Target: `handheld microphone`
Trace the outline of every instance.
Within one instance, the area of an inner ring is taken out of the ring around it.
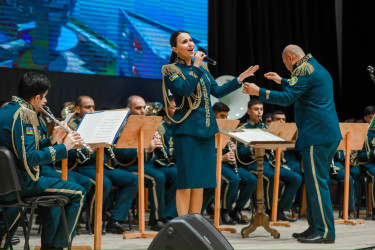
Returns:
[[[215,60],[210,58],[206,55],[206,56],[203,60],[212,65],[215,66],[217,63]],[[206,54],[207,54],[205,49],[201,47],[199,47],[198,51],[200,51]]]

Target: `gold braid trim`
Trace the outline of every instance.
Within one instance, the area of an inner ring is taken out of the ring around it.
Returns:
[[[17,150],[15,146],[14,137],[14,129],[15,123],[19,115],[20,117],[21,128],[22,136],[21,134],[22,149],[22,153],[23,161],[25,169],[33,181],[38,181],[40,171],[39,166],[34,166],[33,168],[36,173],[35,177],[34,175],[31,171],[28,165],[27,160],[25,145],[25,140],[23,128],[23,122],[24,124],[22,117],[26,117],[22,115],[22,111],[23,112],[25,108],[20,107],[15,113],[13,117],[14,121],[13,120],[12,131],[12,139],[13,149],[18,159],[20,159]],[[35,139],[36,149],[39,150],[38,132],[37,127],[33,125]],[[34,111],[35,116],[36,118],[36,114]]]
[[[292,77],[297,76],[301,76],[310,75],[314,72],[314,68],[311,64],[307,62],[312,56],[313,55],[309,54],[305,56],[296,63],[297,67],[292,71]]]
[[[182,123],[189,116],[191,112],[199,107],[201,100],[202,93],[201,92],[201,88],[199,84],[197,84],[197,94],[192,94],[192,96],[190,97],[185,97],[183,96],[181,104],[179,107],[177,107],[171,104],[168,98],[168,94],[167,89],[165,82],[164,77],[163,77],[162,86],[163,96],[164,102],[166,109],[169,105],[170,106],[176,109],[180,109],[184,106],[185,100],[185,98],[187,99],[189,105],[189,109],[185,115],[180,119],[182,120],[177,121],[170,117],[169,116],[167,112],[167,116],[172,122],[177,123]],[[178,74],[185,82],[186,78],[186,77],[176,65],[177,64],[167,64],[169,65],[164,65],[162,68],[162,72],[163,76],[170,75],[174,74]],[[192,98],[194,99],[193,103],[191,99]]]
[[[119,165],[123,167],[127,167],[132,165],[136,162],[138,158],[137,158],[133,160],[128,163],[125,163],[119,162]]]
[[[366,139],[364,143],[365,149],[367,153],[367,159],[370,159],[370,150],[371,152],[369,141],[367,136]],[[359,158],[358,160],[359,164],[363,165],[368,163],[372,161],[371,160],[363,161],[359,161]]]
[[[165,140],[164,141],[164,136],[166,132],[166,131],[163,125],[165,122],[166,121],[162,120],[157,130],[159,134],[161,137],[160,139],[162,143],[164,146],[165,147],[166,147]]]
[[[200,81],[202,85],[203,92],[205,104],[206,120],[206,127],[210,127],[210,106],[208,96],[207,89],[204,81],[202,77],[200,80]],[[210,83],[211,85],[211,82]]]
[[[209,74],[210,72],[206,63],[204,62],[202,62],[201,65]]]

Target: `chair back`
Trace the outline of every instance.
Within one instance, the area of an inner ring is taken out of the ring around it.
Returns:
[[[8,193],[15,192],[21,190],[21,186],[19,181],[17,172],[16,165],[12,152],[8,149],[4,147],[0,146],[0,196],[10,194]]]

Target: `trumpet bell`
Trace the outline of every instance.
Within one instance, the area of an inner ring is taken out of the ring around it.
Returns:
[[[158,115],[159,111],[163,109],[163,104],[159,102],[149,102],[146,104],[145,113],[146,111],[146,116]]]
[[[65,119],[69,113],[73,113],[75,110],[75,104],[74,102],[70,102],[69,104],[64,107],[61,111],[61,118]]]
[[[211,95],[211,101],[212,105],[217,102],[221,102],[227,105],[230,109],[228,117],[228,119],[235,120],[242,118],[246,113],[247,111],[247,105],[250,99],[250,96],[242,93],[242,88],[241,88],[219,99]],[[236,77],[229,75],[224,75],[215,79],[218,85],[220,86],[234,79]]]

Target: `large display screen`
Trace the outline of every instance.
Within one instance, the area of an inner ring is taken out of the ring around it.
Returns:
[[[177,1],[173,0],[35,0],[0,0],[0,67],[36,69],[78,73],[126,76],[161,79],[161,66],[168,63],[171,50],[169,43],[169,38],[172,32],[180,29],[188,31],[196,44],[196,48],[200,47],[207,48],[208,19],[208,0]]]

